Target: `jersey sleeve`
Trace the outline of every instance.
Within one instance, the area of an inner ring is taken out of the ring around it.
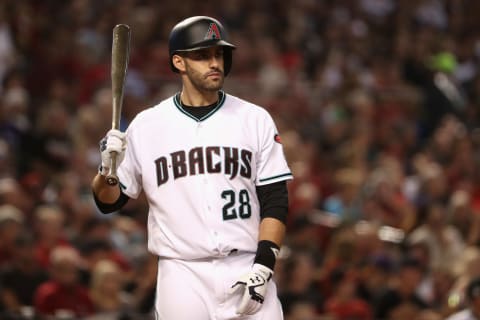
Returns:
[[[257,175],[255,183],[258,186],[269,184],[281,181],[293,179],[293,177],[286,160],[278,131],[273,120],[267,112],[260,124],[259,134],[260,144],[260,152],[257,165]]]
[[[125,155],[124,159],[118,168],[117,171],[122,191],[125,194],[130,198],[137,199],[139,195],[142,190],[142,179],[141,172],[136,150],[137,146],[133,128],[129,127],[126,132],[127,140]]]

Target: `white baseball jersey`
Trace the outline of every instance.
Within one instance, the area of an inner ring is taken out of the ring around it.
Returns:
[[[260,208],[255,187],[293,178],[285,159],[282,146],[279,142],[277,129],[270,115],[261,107],[220,91],[219,103],[211,112],[200,119],[196,119],[182,108],[178,94],[138,114],[127,129],[127,146],[125,158],[117,170],[123,192],[131,198],[137,198],[143,189],[149,202],[148,231],[148,249],[160,257],[184,259],[195,259],[227,255],[233,251],[255,252],[257,248],[260,217]]]

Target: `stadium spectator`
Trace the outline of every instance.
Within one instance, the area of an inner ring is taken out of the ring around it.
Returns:
[[[37,207],[34,214],[35,220],[35,256],[37,260],[43,268],[48,268],[50,262],[52,249],[59,246],[68,246],[70,245],[66,235],[64,232],[64,224],[65,219],[63,211],[57,206],[53,205],[43,205]]]
[[[79,284],[78,271],[81,263],[81,259],[76,250],[70,247],[56,247],[51,252],[49,266],[49,272],[51,280],[48,281],[39,286],[35,292],[34,304],[36,312],[42,316],[68,317],[72,318],[79,317],[84,317],[94,313],[94,305],[89,295],[87,288]]]
[[[346,320],[354,318],[360,320],[373,320],[373,308],[364,300],[358,297],[358,282],[354,270],[343,270],[339,269],[334,271],[331,275],[332,279],[333,291],[329,298],[325,301],[324,308],[325,313],[332,316],[338,320]]]
[[[457,261],[465,246],[464,240],[462,236],[455,227],[447,223],[448,218],[445,205],[435,202],[428,205],[426,212],[425,222],[411,232],[406,241],[411,244],[425,243],[428,248],[430,259],[430,267],[434,269],[445,268],[452,264],[452,261]]]
[[[114,320],[133,312],[133,305],[132,297],[124,291],[125,280],[122,276],[122,272],[118,265],[109,260],[100,260],[95,265],[92,274],[89,293],[95,309],[95,315],[88,318],[89,319],[95,319]]]
[[[31,308],[34,303],[34,293],[39,286],[48,280],[48,276],[35,259],[34,252],[34,240],[29,234],[24,231],[16,237],[14,247],[11,263],[0,271],[0,282],[2,285],[0,288],[0,299],[7,310],[13,314],[20,314],[23,308]]]
[[[0,266],[8,266],[11,262],[15,254],[16,247],[15,243],[18,237],[22,232],[24,225],[24,217],[23,213],[19,209],[12,205],[6,204],[1,206],[0,207]]]
[[[379,298],[375,306],[374,319],[388,319],[392,318],[399,319],[408,319],[407,315],[413,315],[420,310],[427,308],[427,304],[417,295],[416,290],[422,278],[423,271],[418,261],[410,258],[405,258],[400,264],[397,272],[391,275],[393,276],[391,287],[387,288]]]
[[[476,319],[480,318],[480,278],[476,278],[471,280],[466,288],[465,293],[467,298],[467,302],[466,307],[462,310],[455,313],[448,317],[446,320],[467,320]]]
[[[309,252],[296,252],[288,260],[284,266],[285,279],[283,279],[284,283],[284,287],[279,292],[279,297],[285,312],[287,315],[290,311],[291,306],[298,302],[312,303],[319,313],[323,304],[323,298],[316,274],[317,269],[313,258]]]

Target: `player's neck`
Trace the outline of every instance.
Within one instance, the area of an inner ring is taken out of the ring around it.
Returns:
[[[189,106],[199,107],[202,106],[206,106],[214,104],[218,101],[219,97],[218,95],[218,91],[200,92],[196,91],[194,92],[187,90],[186,91],[184,87],[180,95],[180,99],[182,104]]]

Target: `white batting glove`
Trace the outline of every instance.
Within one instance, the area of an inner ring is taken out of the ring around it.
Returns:
[[[239,291],[242,295],[239,305],[237,307],[237,314],[244,315],[252,315],[259,311],[263,304],[267,290],[268,282],[273,277],[273,271],[269,268],[263,265],[257,263],[252,266],[252,270],[248,273],[242,276],[231,288],[230,293],[232,294]]]
[[[111,163],[111,152],[116,152],[117,154],[116,163],[118,167],[123,160],[125,155],[126,143],[126,134],[116,129],[112,129],[107,132],[105,137],[99,143],[100,147],[101,157],[102,163],[101,164],[100,173],[105,176],[108,174]]]

